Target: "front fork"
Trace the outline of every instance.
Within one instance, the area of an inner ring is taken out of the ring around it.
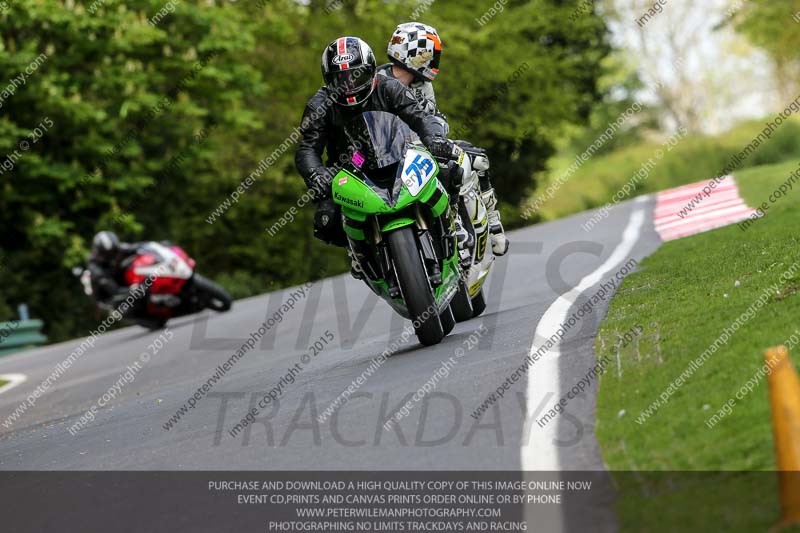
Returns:
[[[429,222],[430,217],[426,217],[421,209],[421,205],[417,203],[415,215],[417,233],[422,255],[431,287],[435,289],[442,284],[442,269],[444,260],[451,258],[457,251],[456,237],[454,232],[455,222],[455,209],[465,210],[458,194],[450,196],[455,199],[440,216],[432,218],[433,228]],[[373,216],[368,218],[370,245],[365,241],[348,238],[350,248],[368,278],[374,281],[385,279],[390,297],[400,298],[400,290],[393,267],[387,243],[383,240],[377,218]],[[369,251],[372,246],[374,255]]]
[[[373,216],[367,219],[372,231],[368,232],[373,240],[371,244],[374,254],[370,251],[370,245],[364,240],[357,240],[348,236],[349,247],[354,257],[359,263],[367,278],[367,283],[374,291],[372,283],[368,280],[374,281],[385,280],[389,296],[394,299],[399,298],[401,294],[398,282],[392,264],[388,244],[383,240],[377,218]]]

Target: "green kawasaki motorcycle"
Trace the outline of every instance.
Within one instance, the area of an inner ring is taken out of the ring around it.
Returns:
[[[491,253],[486,210],[480,198],[477,175],[471,169],[469,156],[441,167],[406,123],[393,114],[385,112],[366,112],[347,126],[346,133],[351,150],[351,159],[334,178],[331,189],[334,201],[341,206],[351,256],[357,260],[365,283],[399,314],[412,321],[419,341],[424,345],[437,344],[452,330],[456,322],[469,319],[482,313],[485,308],[483,285],[495,256]],[[474,236],[472,250],[458,250],[454,229],[453,209],[460,209],[463,224]]]

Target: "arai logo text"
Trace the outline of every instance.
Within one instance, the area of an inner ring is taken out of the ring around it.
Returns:
[[[350,53],[345,54],[341,54],[336,56],[331,60],[334,65],[339,65],[345,63],[351,63],[354,59],[354,54]]]

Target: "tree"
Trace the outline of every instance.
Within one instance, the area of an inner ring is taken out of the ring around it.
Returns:
[[[764,0],[741,3],[741,9],[735,11],[733,21],[737,30],[744,35],[755,45],[766,51],[774,63],[776,79],[782,104],[795,99],[800,91],[800,0]]]
[[[489,6],[481,2],[448,3],[425,14],[425,20],[436,27],[442,37],[444,48],[441,71],[436,81],[438,103],[448,117],[456,135],[488,150],[496,177],[494,181],[507,219],[518,222],[515,209],[526,194],[535,188],[534,174],[545,168],[547,160],[555,152],[554,145],[569,124],[585,124],[595,105],[603,99],[597,83],[603,71],[602,61],[610,53],[605,22],[595,13],[587,13],[575,20],[569,19],[576,4],[549,0],[507,2],[503,10],[481,24]]]
[[[322,83],[319,67],[320,50],[338,35],[355,34],[371,42],[380,61],[396,24],[418,17],[440,28],[446,47],[436,92],[441,106],[463,138],[490,150],[507,221],[526,189],[534,188],[533,171],[543,167],[562,128],[585,121],[601,95],[596,84],[607,49],[604,21],[592,13],[573,23],[567,18],[572,9],[555,0],[508,1],[501,12],[480,22],[474,16],[488,8],[481,2],[423,4],[411,1],[249,0],[117,1],[105,0],[29,0],[0,11],[0,80],[13,79],[39,61],[11,95],[0,96],[0,153],[14,156],[0,161],[0,253],[8,265],[0,268],[0,320],[9,318],[16,303],[28,302],[34,315],[45,319],[51,340],[87,334],[96,316],[68,268],[85,262],[91,237],[98,229],[115,229],[125,240],[166,239],[178,243],[197,259],[199,271],[223,283],[239,298],[345,271],[349,263],[343,251],[316,241],[311,232],[313,205],[299,206],[305,187],[294,167],[295,133],[306,103]],[[31,146],[22,151],[19,144],[27,139]]]
[[[0,42],[0,79],[20,79],[18,89],[5,100],[0,119],[0,153],[8,154],[0,201],[0,247],[10,255],[9,267],[3,271],[3,298],[9,302],[29,302],[34,313],[46,319],[51,337],[57,339],[86,332],[89,314],[77,282],[70,278],[68,267],[85,261],[88,241],[96,230],[114,226],[126,237],[175,238],[170,229],[188,222],[180,219],[182,194],[199,184],[213,181],[225,150],[223,133],[235,130],[241,134],[255,125],[254,115],[244,106],[245,98],[253,98],[263,91],[261,76],[244,58],[254,45],[254,36],[244,14],[227,6],[198,8],[181,4],[170,14],[153,25],[154,16],[166,6],[161,0],[141,1],[126,6],[115,2],[98,2],[66,8],[56,0],[40,0],[33,2],[16,2],[0,15],[4,28]],[[196,136],[213,129],[216,134],[202,143],[196,142]],[[175,155],[183,155],[178,169],[174,166]]]
[[[730,128],[739,120],[765,112],[761,105],[752,105],[743,110],[740,104],[745,97],[760,97],[764,94],[763,73],[758,68],[758,54],[722,22],[728,18],[728,0],[671,0],[650,18],[641,18],[653,10],[654,2],[645,0],[625,1],[610,0],[606,3],[607,15],[617,40],[637,69],[647,89],[639,94],[661,114],[660,126],[663,131],[675,131],[681,126],[694,133],[718,132]]]

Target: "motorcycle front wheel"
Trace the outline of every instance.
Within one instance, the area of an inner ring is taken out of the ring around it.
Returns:
[[[414,228],[407,226],[391,232],[386,236],[394,263],[400,289],[411,317],[415,325],[415,332],[421,344],[428,346],[440,343],[445,334],[436,306],[435,299],[421,255]]]
[[[218,312],[224,312],[230,310],[233,301],[231,296],[224,288],[212,281],[196,273],[193,279],[194,283],[194,287],[199,297],[206,307]]]

